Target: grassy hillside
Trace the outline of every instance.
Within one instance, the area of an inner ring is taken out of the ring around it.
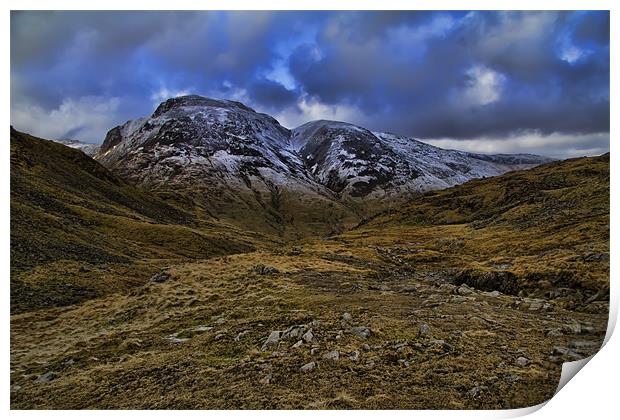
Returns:
[[[469,284],[483,289],[561,298],[572,294],[571,302],[586,301],[594,296],[605,299],[609,292],[609,154],[598,157],[573,159],[548,164],[529,170],[510,173],[502,176],[471,181],[453,188],[428,193],[415,199],[401,209],[382,213],[337,239],[363,247],[370,245],[382,248],[382,252],[398,263],[421,269],[443,270],[455,282]]]
[[[36,138],[11,129],[11,303],[13,311],[73,303],[105,293],[141,284],[168,260],[181,258],[192,259],[243,252],[253,249],[260,237],[219,222],[201,219],[128,184],[113,175],[98,163],[81,152],[57,143]]]

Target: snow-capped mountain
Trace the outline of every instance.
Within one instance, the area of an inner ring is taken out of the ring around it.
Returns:
[[[443,149],[409,138],[381,132],[374,132],[348,123],[320,120],[307,123],[292,130],[291,145],[298,152],[317,181],[343,196],[377,198],[421,192],[434,189],[446,188],[472,179],[498,175],[512,170],[526,168],[550,161],[550,159],[532,155],[484,155]]]
[[[341,220],[346,211],[338,202],[336,194],[316,181],[309,173],[304,162],[290,146],[290,132],[269,115],[259,113],[238,102],[205,98],[193,95],[170,99],[161,104],[150,117],[130,121],[109,131],[98,154],[94,157],[121,176],[137,184],[162,193],[173,194],[181,192],[190,196],[214,216],[226,215],[238,220],[255,220],[258,224],[266,214],[268,225],[275,227],[285,221],[289,224],[300,223],[310,227],[314,219],[319,220],[326,211],[337,220]],[[301,217],[297,209],[311,212],[314,207],[318,211]]]
[[[72,148],[78,149],[82,151],[87,155],[93,157],[99,151],[100,145],[92,143],[83,142],[78,140],[70,139],[57,139],[56,142],[60,143]]]
[[[267,212],[271,224],[294,220],[324,217],[324,208],[342,215],[351,214],[351,205],[363,202],[393,202],[410,197],[414,193],[449,187],[471,179],[498,175],[511,170],[530,167],[550,160],[546,158],[530,155],[482,155],[438,148],[410,138],[372,131],[348,123],[322,120],[310,122],[292,130],[283,127],[271,116],[257,112],[239,102],[211,99],[193,95],[170,99],[162,103],[151,116],[128,122],[109,131],[95,158],[124,178],[159,192],[189,194],[214,215],[224,214],[247,219],[247,212]]]

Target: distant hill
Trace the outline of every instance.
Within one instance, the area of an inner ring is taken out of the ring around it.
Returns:
[[[82,151],[89,156],[93,156],[99,151],[100,145],[92,143],[83,142],[78,140],[70,139],[57,139],[56,142],[63,144],[69,147],[77,149]]]

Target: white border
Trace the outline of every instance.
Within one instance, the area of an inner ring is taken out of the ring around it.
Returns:
[[[191,10],[212,9],[235,10],[336,10],[340,9],[369,10],[496,10],[565,10],[594,9],[611,10],[611,115],[615,115],[618,99],[617,66],[619,31],[618,8],[613,8],[618,2],[597,0],[587,1],[567,0],[535,1],[531,0],[509,1],[485,1],[481,0],[459,1],[398,1],[390,0],[374,1],[362,0],[354,1],[298,0],[294,2],[281,0],[264,0],[256,3],[240,0],[219,0],[215,1],[181,0],[170,1],[154,0],[147,2],[124,0],[93,1],[86,3],[74,0],[61,0],[50,2],[39,0],[4,1],[5,10],[2,20],[3,97],[1,114],[4,119],[6,134],[10,123],[10,73],[9,62],[10,10],[46,9],[63,10],[113,10],[117,9],[148,10]],[[293,415],[301,419],[318,416],[325,418],[363,418],[385,416],[404,419],[409,417],[441,419],[451,418],[468,419],[516,417],[537,410],[530,417],[539,419],[550,418],[576,419],[593,418],[610,418],[618,413],[617,395],[619,367],[616,355],[620,354],[618,338],[611,335],[618,313],[618,297],[617,264],[614,264],[614,245],[619,230],[612,216],[611,232],[612,242],[611,275],[612,280],[610,322],[606,345],[588,364],[587,368],[582,371],[542,408],[538,407],[522,410],[500,411],[326,411],[321,412],[311,411],[296,412],[280,411],[245,412],[209,411],[180,412],[150,411],[146,415],[156,418],[165,418],[182,416],[190,418],[208,417],[256,418],[273,420],[286,419]],[[7,140],[0,149],[2,156],[0,183],[4,199],[0,203],[3,218],[0,227],[2,235],[2,266],[4,270],[4,317],[2,325],[2,340],[5,358],[3,366],[4,380],[0,397],[4,410],[9,409],[9,285],[9,225],[10,219],[8,145]],[[133,418],[146,414],[138,411],[90,411],[86,412],[64,411],[11,411],[10,416],[17,418],[30,418],[37,417],[71,419],[87,416],[98,418]],[[612,163],[611,215],[618,207],[618,198],[615,182],[617,175],[616,152],[613,142],[610,146]],[[611,137],[617,130],[617,119],[611,118]]]

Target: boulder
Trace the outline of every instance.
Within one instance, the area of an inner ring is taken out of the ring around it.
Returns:
[[[316,362],[313,361],[303,365],[303,366],[300,367],[300,371],[304,373],[305,373],[309,372],[313,370],[318,366]]]
[[[340,355],[339,351],[336,350],[325,353],[323,356],[323,359],[334,361],[340,360],[339,359]]]
[[[261,348],[261,351],[266,351],[269,349],[273,348],[277,348],[280,338],[280,331],[272,331],[267,339],[263,344]]]
[[[351,328],[351,332],[361,338],[365,339],[369,338],[372,334],[372,332],[368,327],[364,326],[359,326]]]
[[[428,337],[431,335],[431,331],[430,327],[426,324],[421,324],[418,329],[417,337]]]

